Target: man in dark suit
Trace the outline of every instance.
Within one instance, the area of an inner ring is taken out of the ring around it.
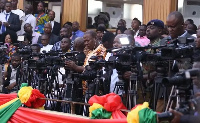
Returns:
[[[50,24],[49,22],[45,24],[44,27],[44,34],[50,35],[49,36],[49,43],[50,45],[54,45],[55,43],[59,41],[59,37],[52,33],[52,27],[51,22]],[[41,43],[41,35],[38,40],[38,43]]]
[[[0,25],[1,29],[0,34],[4,33],[6,30],[7,32],[12,31],[16,32],[19,31],[21,28],[21,24],[19,18],[19,16],[11,12],[11,2],[6,2],[5,6],[5,10],[0,14],[1,19],[0,17]]]
[[[60,23],[56,22],[57,21],[54,21],[55,16],[55,12],[53,11],[49,11],[48,15],[49,17],[50,22],[52,26],[52,33],[58,36],[59,36],[59,33],[61,29],[61,27]]]
[[[164,45],[165,45],[167,40],[171,40],[176,39],[179,37],[186,38],[191,38],[195,39],[195,37],[191,36],[184,27],[184,20],[183,16],[180,12],[176,11],[172,12],[168,15],[166,23],[167,27],[168,27],[169,35],[168,37],[162,39],[161,44]]]

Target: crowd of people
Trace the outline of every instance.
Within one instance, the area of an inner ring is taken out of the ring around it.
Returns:
[[[176,11],[169,14],[165,25],[163,21],[158,19],[149,20],[148,24],[142,24],[142,22],[136,18],[132,19],[131,28],[126,27],[126,21],[123,19],[119,19],[116,32],[110,32],[106,29],[109,27],[109,21],[110,17],[108,13],[102,12],[94,19],[96,23],[92,24],[92,18],[88,17],[88,28],[96,28],[85,32],[80,31],[80,26],[77,21],[71,22],[66,22],[62,27],[60,23],[55,21],[55,11],[44,12],[44,3],[39,1],[37,8],[38,13],[33,15],[33,6],[29,4],[25,5],[24,11],[17,9],[18,0],[11,0],[10,2],[6,0],[0,0],[0,37],[2,45],[6,46],[6,52],[4,56],[5,61],[2,63],[4,66],[4,74],[3,93],[11,93],[17,85],[17,79],[20,72],[20,66],[23,61],[22,56],[18,53],[19,47],[19,36],[23,36],[23,40],[20,44],[22,48],[27,47],[31,47],[31,53],[40,54],[44,54],[53,51],[59,51],[64,54],[76,51],[78,52],[77,62],[72,60],[64,60],[65,66],[59,75],[59,87],[64,87],[64,83],[61,74],[65,74],[65,70],[66,68],[80,74],[91,69],[87,67],[91,59],[94,56],[101,56],[101,58],[107,61],[113,58],[113,53],[106,52],[111,49],[125,48],[121,39],[127,39],[129,43],[128,47],[157,47],[164,46],[171,41],[181,37],[184,38],[194,39],[189,45],[193,46],[193,53],[188,65],[188,59],[179,61],[178,70],[184,69],[185,70],[195,68],[200,68],[200,27],[197,28],[192,19],[187,19],[185,22],[183,16],[180,12]],[[122,95],[122,98],[127,98],[126,96],[130,79],[133,72],[131,69],[124,71],[121,78],[125,81],[125,86],[123,90],[117,92],[115,88],[118,81],[119,81],[118,72],[115,68],[107,70],[103,68],[103,72],[104,82],[103,86],[104,88],[102,93],[105,94],[112,92]],[[148,86],[155,78],[158,74],[156,71],[155,64],[148,64],[142,63],[143,73],[143,85],[148,91]],[[81,94],[78,96],[83,97],[89,90],[89,88],[95,89],[95,84],[88,83],[87,81],[80,81],[79,88],[82,88]],[[172,121],[181,123],[190,122],[184,117],[181,118],[181,113],[171,110],[173,114],[178,116]],[[158,99],[157,104],[156,111],[161,112],[164,110],[164,106],[163,95],[161,94]],[[200,81],[194,79],[193,86],[194,95],[196,96],[200,95]],[[151,54],[159,52],[161,48],[156,49],[149,48],[144,51]],[[34,60],[39,60],[39,57],[33,57]],[[140,93],[137,94],[141,97]],[[78,101],[83,101],[83,99]]]

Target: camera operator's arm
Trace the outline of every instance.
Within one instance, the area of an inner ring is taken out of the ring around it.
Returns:
[[[174,110],[170,109],[170,111],[173,115],[174,117],[172,121],[170,122],[173,123],[180,123],[180,120],[183,115],[183,114]]]
[[[155,70],[154,72],[152,72],[151,71],[150,76],[147,74],[143,75],[143,78],[144,80],[151,79],[151,80],[155,78],[157,74]]]
[[[181,113],[174,110],[170,110],[171,113],[173,113],[174,117],[172,121],[170,122],[173,123],[199,123],[200,121],[200,117],[199,116],[189,115],[184,115]]]
[[[80,73],[84,71],[84,67],[83,66],[79,66],[74,63],[76,62],[71,61],[67,61],[65,62],[66,66],[67,67],[75,71]]]

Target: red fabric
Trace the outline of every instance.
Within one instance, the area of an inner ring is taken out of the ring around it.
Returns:
[[[4,104],[12,100],[13,99],[17,98],[17,93],[12,93],[14,94],[0,94],[0,105]]]
[[[97,96],[97,95],[92,96],[89,100],[89,104],[92,105],[94,104],[92,103],[97,103],[102,105],[106,110],[112,112],[112,118],[115,119],[122,119],[127,117],[119,110],[122,109],[126,109],[126,108],[123,104],[121,100],[121,97],[118,95],[114,93],[111,93],[106,95],[101,96]]]
[[[39,123],[43,122],[46,123],[60,123],[64,122],[71,123],[79,123],[77,122],[86,123],[118,123],[127,123],[126,119],[105,119],[99,120],[89,119],[77,118],[79,117],[66,116],[54,114],[46,113],[40,111],[34,110],[27,108],[20,107],[13,115],[8,122],[9,123]]]
[[[42,93],[41,94],[39,90],[35,89],[34,90],[33,88],[32,93],[29,99],[25,104],[26,106],[36,108],[42,107],[45,103],[45,100],[37,99],[40,98],[45,98],[45,97]]]

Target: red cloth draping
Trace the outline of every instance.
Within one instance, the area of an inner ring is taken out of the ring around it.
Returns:
[[[4,104],[17,97],[17,93],[12,93],[14,94],[0,94],[0,105]]]
[[[45,113],[40,111],[27,108],[20,107],[13,115],[8,122],[9,123],[41,123],[41,122],[48,123],[60,123],[64,122],[71,123],[79,123],[77,122],[86,123],[127,123],[126,119],[104,119],[100,120],[88,119],[81,118],[69,116],[57,115],[58,114]]]
[[[29,99],[25,104],[26,106],[36,108],[42,107],[45,103],[45,100],[39,99],[37,98],[45,98],[45,97],[42,93],[41,94],[39,90],[35,89],[34,90],[33,88],[32,93]]]
[[[126,116],[119,110],[122,109],[126,109],[126,108],[123,104],[120,96],[114,93],[109,93],[111,94],[102,95],[104,96],[99,96],[95,95],[90,98],[89,100],[89,104],[92,105],[94,104],[92,103],[97,103],[102,105],[106,110],[112,112],[112,118],[115,119],[126,119]]]

